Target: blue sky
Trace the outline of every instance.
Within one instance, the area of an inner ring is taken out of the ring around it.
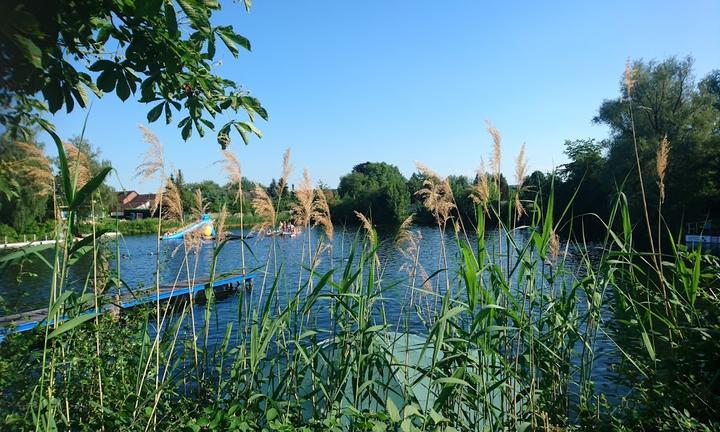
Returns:
[[[249,38],[254,50],[235,59],[226,51],[218,51],[222,62],[216,72],[243,84],[269,111],[270,121],[257,123],[265,136],[246,146],[237,138],[231,147],[241,161],[245,177],[266,183],[279,175],[283,151],[291,146],[295,171],[290,181],[296,181],[306,166],[314,179],[336,187],[339,177],[363,161],[384,161],[398,166],[407,177],[414,171],[414,161],[420,161],[442,174],[472,174],[483,156],[487,161],[491,143],[484,121],[489,118],[504,136],[502,169],[512,182],[514,159],[522,143],[526,143],[529,170],[548,170],[564,162],[563,145],[564,139],[607,137],[607,130],[591,121],[603,99],[617,97],[626,58],[661,59],[674,55],[694,57],[696,78],[720,66],[720,1],[648,1],[487,2],[475,1],[321,1],[309,2],[256,0],[249,15],[239,2],[223,2],[224,9],[214,20],[214,24],[232,24],[238,32]],[[139,183],[133,172],[146,148],[137,125],[145,122],[148,107],[110,95],[93,103],[86,136],[117,169],[119,179],[112,179],[113,186],[142,191],[153,191],[157,185]],[[149,125],[165,145],[167,161],[184,172],[187,181],[211,179],[224,184],[225,178],[214,162],[221,158],[213,133],[183,142],[175,123],[167,127],[162,120]],[[59,113],[52,119],[64,139],[80,133],[86,112],[77,108],[70,114]]]

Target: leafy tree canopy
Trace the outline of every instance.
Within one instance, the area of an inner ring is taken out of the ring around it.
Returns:
[[[400,223],[407,214],[410,203],[410,196],[405,179],[396,166],[385,163],[365,162],[354,167],[352,172],[342,177],[338,189],[338,193],[343,205],[349,209],[356,210],[371,216],[374,221],[382,225],[392,225]],[[349,221],[355,218],[346,210],[342,215]]]
[[[63,108],[69,113],[77,106],[87,107],[90,91],[99,97],[111,92],[124,101],[135,95],[141,103],[150,104],[147,120],[154,122],[163,115],[167,124],[171,123],[174,113],[184,116],[178,123],[183,139],[187,140],[194,130],[202,137],[207,129],[217,131],[218,141],[223,148],[229,143],[231,130],[235,130],[246,144],[251,134],[262,135],[253,124],[256,115],[267,120],[267,113],[258,100],[233,81],[218,75],[212,67],[220,45],[237,58],[241,49],[250,50],[250,41],[235,32],[231,25],[213,25],[211,18],[221,7],[217,0],[149,0],[145,1],[111,0],[40,1],[8,0],[3,3],[3,12],[0,19],[0,121],[14,136],[26,139],[32,125],[38,124],[51,130],[52,124],[40,117],[46,112],[54,113]],[[248,113],[249,121],[232,120],[218,128],[212,121],[218,114],[228,111]],[[250,0],[245,0],[245,7],[249,8]]]
[[[200,190],[202,194],[203,200],[207,207],[207,211],[212,212],[217,212],[221,211],[222,206],[229,201],[229,195],[227,189],[223,188],[215,182],[211,180],[206,180],[198,183],[191,183],[186,186],[186,190],[190,192],[190,196],[194,195],[196,190]],[[191,198],[187,204],[186,210],[189,210],[196,205],[194,198]],[[185,201],[185,196],[183,196],[183,201]]]
[[[717,174],[720,170],[720,114],[719,71],[712,72],[698,83],[692,72],[693,58],[680,59],[672,57],[663,61],[635,62],[632,67],[632,87],[630,93],[624,80],[619,98],[604,101],[595,120],[610,127],[611,137],[606,143],[608,149],[605,180],[610,185],[623,185],[633,214],[638,215],[642,205],[635,152],[635,141],[649,204],[656,207],[659,203],[656,167],[658,150],[663,137],[667,137],[670,147],[665,181],[666,189],[666,202],[662,210],[667,220],[677,222],[683,219],[703,219],[708,213],[715,214],[720,210],[720,185]],[[679,227],[671,223],[673,230]]]
[[[566,140],[564,153],[568,157],[569,162],[561,166],[560,174],[564,181],[574,183],[575,185],[579,184],[583,177],[589,174],[596,174],[600,172],[604,166],[604,158],[602,145],[593,139],[579,139],[574,141]]]
[[[89,176],[93,177],[99,174],[104,168],[113,166],[110,161],[102,158],[101,152],[98,147],[94,147],[89,141],[79,136],[70,138],[69,143],[75,147],[83,156],[82,161],[86,166]],[[107,184],[105,179],[97,188],[94,195],[94,201],[96,212],[103,213],[107,212],[112,208],[116,208],[119,204],[117,193],[114,188]],[[60,185],[61,183],[59,170],[59,166],[55,184]],[[81,216],[86,216],[89,209],[83,209],[79,212]],[[74,171],[75,168],[71,162],[70,171]],[[63,195],[58,192],[58,196]]]
[[[469,178],[463,175],[448,175],[448,181],[451,187],[458,213],[464,221],[471,224],[476,221],[476,206],[471,197],[471,187],[473,183]]]
[[[22,142],[15,142],[5,135],[0,140],[0,223],[9,225],[19,232],[28,233],[32,227],[44,217],[47,211],[48,199],[52,192],[53,177],[50,162],[44,154],[42,146],[33,140]]]

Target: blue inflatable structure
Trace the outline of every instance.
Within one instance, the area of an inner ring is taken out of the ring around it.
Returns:
[[[162,240],[174,240],[183,239],[186,234],[199,230],[201,230],[205,238],[210,239],[215,237],[216,233],[213,221],[209,214],[203,214],[199,221],[179,229],[171,233],[165,234],[162,238]]]

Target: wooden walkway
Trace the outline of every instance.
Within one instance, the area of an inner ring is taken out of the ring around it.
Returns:
[[[178,299],[185,298],[192,294],[199,303],[205,300],[205,289],[209,286],[210,278],[198,278],[193,281],[179,281],[172,285],[161,285],[159,292],[154,288],[150,288],[122,294],[119,298],[107,295],[103,295],[101,313],[119,309],[127,309],[150,303],[155,303],[158,299],[162,302]],[[16,314],[0,317],[0,342],[7,333],[12,331],[25,332],[45,323],[47,319],[48,307]],[[216,277],[212,284],[216,296],[228,295],[243,289],[251,289],[254,277],[252,274],[244,274],[240,273]],[[91,313],[95,310],[89,304],[89,308],[85,313]]]

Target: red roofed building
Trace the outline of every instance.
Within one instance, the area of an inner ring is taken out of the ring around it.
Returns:
[[[119,207],[114,209],[111,212],[111,216],[120,218],[131,219],[140,219],[150,217],[155,209],[156,194],[139,194],[135,191],[118,192],[118,197]]]

